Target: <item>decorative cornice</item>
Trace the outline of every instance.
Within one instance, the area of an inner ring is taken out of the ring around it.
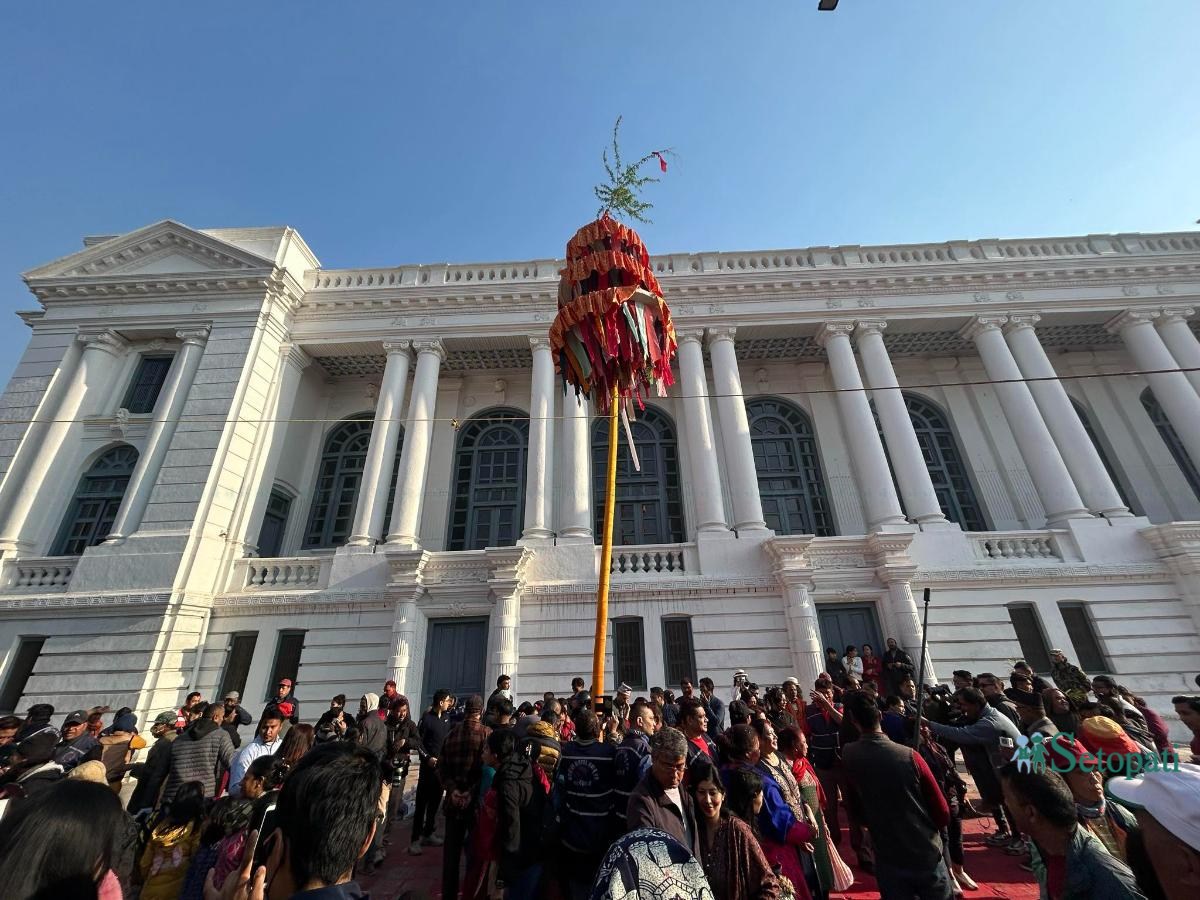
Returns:
[[[1071,565],[1047,567],[1021,566],[1002,566],[960,569],[919,568],[912,578],[913,587],[940,585],[965,588],[987,587],[993,585],[1059,586],[1063,584],[1080,585],[1126,582],[1159,583],[1171,581],[1172,575],[1160,564],[1130,564],[1121,566],[1083,565]]]
[[[1114,334],[1119,334],[1129,327],[1144,324],[1150,324],[1162,314],[1156,309],[1127,309],[1105,323],[1105,329]]]
[[[8,610],[72,609],[81,608],[106,608],[143,607],[161,605],[166,605],[170,599],[170,593],[154,593],[134,594],[100,594],[96,595],[76,594],[44,594],[0,597],[0,612]]]
[[[110,276],[82,282],[75,278],[38,280],[29,284],[31,291],[41,302],[102,300],[125,303],[143,300],[158,300],[182,296],[242,293],[264,294],[281,288],[271,271],[265,269],[260,273],[222,275],[215,273],[175,275],[150,275]]]

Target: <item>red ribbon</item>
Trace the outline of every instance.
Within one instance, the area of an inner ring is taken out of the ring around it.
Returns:
[[[658,158],[661,171],[666,174],[667,171],[667,163],[661,151],[652,151],[652,155]]]

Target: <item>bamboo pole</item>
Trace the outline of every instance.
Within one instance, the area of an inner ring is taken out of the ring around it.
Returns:
[[[604,693],[604,671],[608,617],[608,602],[616,496],[616,477],[618,438],[618,414],[619,394],[615,383],[610,400],[607,473],[604,515],[602,529],[602,545],[599,569],[591,690],[594,710],[596,703],[596,698]]]

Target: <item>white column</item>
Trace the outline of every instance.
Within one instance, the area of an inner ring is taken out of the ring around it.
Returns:
[[[731,498],[734,531],[766,531],[743,392],[735,350],[735,327],[708,329],[708,344],[712,365],[715,398],[727,471],[728,484]]]
[[[917,669],[913,674],[914,680],[918,677],[921,665],[922,627],[921,611],[914,597],[910,582],[911,572],[906,573],[894,572],[882,567],[876,571],[887,586],[888,613],[895,630],[894,636],[898,642],[911,656]],[[938,683],[927,647],[924,660],[924,683],[932,685]]]
[[[811,597],[809,584],[800,581],[788,580],[784,582],[785,607],[796,677],[800,680],[802,696],[812,689],[813,683],[824,668],[824,658],[816,612]]]
[[[826,350],[836,394],[836,399],[851,454],[869,530],[876,531],[907,524],[895,488],[850,342],[850,334],[854,329],[853,322],[824,323],[815,340]]]
[[[563,434],[561,458],[562,480],[558,506],[558,543],[593,543],[593,525],[591,505],[589,405],[586,398],[576,396],[573,389],[568,387],[563,394]]]
[[[155,405],[155,413],[142,451],[131,476],[113,526],[105,543],[118,544],[138,530],[174,435],[203,356],[210,329],[205,327],[177,331],[176,335],[182,345],[173,362]]]
[[[1132,515],[1121,498],[1097,450],[1038,338],[1034,327],[1041,317],[1033,315],[1011,316],[1005,331],[1010,348],[1025,378],[1030,379],[1028,387],[1084,503],[1091,512],[1109,518],[1128,517]]]
[[[523,541],[551,539],[553,535],[550,525],[551,518],[552,472],[554,394],[555,377],[553,360],[547,336],[538,336],[529,338],[532,354],[532,367],[529,436],[527,463]]]
[[[435,415],[437,387],[441,363],[446,355],[440,341],[426,341],[413,344],[418,354],[396,492],[387,544],[418,547],[418,537]]]
[[[1128,310],[1106,324],[1108,330],[1120,336],[1133,358],[1137,369],[1155,373],[1145,375],[1155,398],[1161,406],[1194,464],[1200,467],[1200,397],[1184,374],[1173,370],[1178,368],[1177,363],[1160,334],[1153,326],[1153,320],[1159,317],[1159,312],[1148,310]]]
[[[358,546],[373,546],[381,540],[384,534],[387,500],[402,424],[404,394],[411,357],[409,341],[385,341],[383,347],[387,356],[376,408],[376,412],[363,472],[351,535],[347,544]]]
[[[1008,320],[1002,316],[974,318],[960,333],[963,338],[974,341],[989,379],[997,383],[993,385],[1019,450],[1044,508],[1049,528],[1061,526],[1066,519],[1090,517],[1040,412],[1000,329]]]
[[[35,505],[45,485],[46,479],[52,476],[56,462],[68,435],[79,418],[96,413],[110,394],[112,381],[119,360],[129,345],[111,329],[98,332],[81,332],[77,339],[83,346],[73,373],[63,392],[51,422],[46,429],[37,452],[28,461],[25,477],[18,484],[9,477],[5,487],[12,483],[11,494],[6,490],[10,502],[0,509],[0,551],[29,550],[23,543],[23,536]],[[68,476],[73,480],[79,477],[77,472]]]
[[[12,510],[15,500],[31,477],[31,471],[42,456],[44,442],[53,429],[69,390],[75,382],[75,378],[83,351],[83,342],[76,336],[66,348],[56,372],[46,390],[28,427],[25,431],[7,470],[0,491],[0,510]],[[0,535],[8,535],[7,515],[0,519]],[[0,550],[6,549],[0,542]]]
[[[679,350],[680,388],[685,411],[691,479],[690,489],[693,497],[697,521],[696,533],[727,532],[709,403],[701,341],[703,334],[702,329],[677,333]]]
[[[1187,319],[1193,315],[1194,309],[1187,307],[1165,307],[1157,323],[1157,327],[1164,342],[1180,368],[1192,370],[1184,373],[1194,388],[1200,393],[1200,342],[1187,323]]]
[[[249,513],[244,520],[240,539],[242,555],[258,555],[258,541],[265,513],[274,484],[275,475],[293,411],[302,373],[313,360],[299,347],[289,342],[280,346],[280,367],[279,384],[271,417],[273,421],[266,423],[263,439],[265,450],[254,481],[255,494]]]
[[[855,335],[863,369],[870,387],[907,513],[912,521],[925,525],[949,525],[942,510],[881,333],[888,323],[880,321],[859,321]]]
[[[397,683],[397,692],[414,695],[419,692],[420,684],[408,681],[409,668],[412,662],[412,654],[416,633],[417,604],[415,598],[404,597],[396,605],[396,612],[392,628],[388,666],[389,678]],[[423,593],[423,589],[417,588],[415,592],[418,597]],[[412,698],[418,706],[420,701]]]

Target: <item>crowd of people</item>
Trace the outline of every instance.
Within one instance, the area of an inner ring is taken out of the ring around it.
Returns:
[[[0,718],[0,862],[6,898],[120,898],[213,900],[365,898],[355,879],[385,865],[406,865],[406,854],[386,852],[411,814],[407,856],[441,848],[442,897],[478,900],[602,900],[639,897],[820,900],[851,888],[857,870],[874,875],[882,898],[966,897],[978,887],[964,866],[962,819],[975,814],[993,817],[992,852],[1009,854],[1038,881],[1044,898],[1195,898],[1200,892],[1200,696],[1174,697],[1175,713],[1194,735],[1190,750],[1172,746],[1163,717],[1108,676],[1089,678],[1057,650],[1047,679],[1019,661],[1005,677],[955,670],[952,686],[918,688],[909,655],[891,640],[881,656],[868,646],[828,650],[825,670],[807,692],[794,677],[763,691],[740,669],[726,691],[707,678],[639,696],[622,683],[613,697],[591,697],[578,677],[568,693],[515,704],[510,677],[502,675],[488,699],[438,690],[417,718],[393,681],[349,707],[339,694],[312,724],[302,722],[292,680],[284,678],[256,722],[234,691],[215,704],[191,693],[180,708],[157,715],[144,738],[132,710],[73,710],[55,727],[53,707],[35,704],[24,718]],[[404,803],[410,774],[415,778],[414,803]]]

